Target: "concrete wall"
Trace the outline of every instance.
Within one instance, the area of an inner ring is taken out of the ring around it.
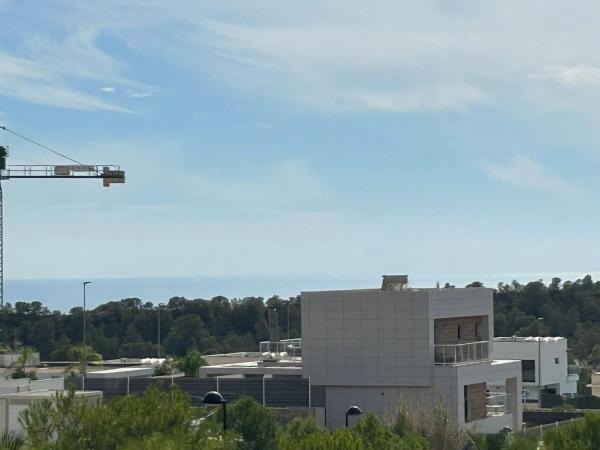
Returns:
[[[391,423],[402,405],[407,405],[412,411],[433,406],[437,398],[434,389],[430,387],[394,387],[328,386],[326,390],[326,424],[329,429],[339,428],[345,426],[345,413],[350,406],[357,405],[362,409],[363,414],[374,413],[383,420]],[[349,421],[350,425],[359,419],[352,416]]]
[[[494,336],[493,319],[493,290],[486,288],[452,288],[448,289],[428,289],[430,302],[431,337],[435,336],[433,328],[436,319],[458,318],[476,316],[481,316],[481,323],[482,333],[488,336]],[[489,342],[489,351],[491,352],[493,348],[493,342]],[[433,338],[431,344],[433,346]]]
[[[370,290],[355,290],[302,293],[303,376],[310,377],[313,385],[358,386],[431,386],[433,347],[432,327],[428,319],[429,302],[427,290],[390,291]]]
[[[18,353],[6,353],[4,354],[0,354],[0,367],[9,367],[17,364],[19,359],[21,355]],[[32,352],[28,358],[26,362],[26,367],[32,367],[40,365],[40,356],[39,352]]]

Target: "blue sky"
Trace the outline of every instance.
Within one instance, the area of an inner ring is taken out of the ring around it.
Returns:
[[[600,131],[600,55],[597,51],[599,5],[594,2],[568,2],[384,1],[224,2],[177,1],[29,2],[0,1],[0,123],[88,163],[119,163],[127,172],[127,184],[107,189],[92,181],[5,181],[6,276],[12,278],[321,274],[350,275],[405,273],[434,278],[498,274],[588,272],[598,271]],[[5,134],[13,164],[61,162],[32,146]]]

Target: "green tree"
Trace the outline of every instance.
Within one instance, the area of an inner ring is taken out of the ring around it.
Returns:
[[[544,434],[544,442],[549,450],[597,450],[600,445],[600,413],[595,412],[586,414],[584,419],[575,421],[556,429],[551,429]]]
[[[207,331],[202,320],[197,315],[185,315],[175,320],[173,326],[166,339],[166,348],[168,353],[174,355],[184,355],[190,350],[196,348],[205,353],[215,351],[218,347],[216,340]]]
[[[277,450],[277,423],[272,413],[267,409],[249,397],[243,397],[231,404],[228,410],[228,418],[232,429],[241,436],[241,441],[239,445],[240,450]]]
[[[199,374],[199,368],[206,365],[206,362],[201,353],[197,349],[192,349],[183,357],[178,359],[176,364],[178,369],[185,373],[185,377],[197,377]]]

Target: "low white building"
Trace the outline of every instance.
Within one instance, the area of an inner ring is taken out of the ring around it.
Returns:
[[[527,403],[538,403],[539,392],[553,394],[577,394],[578,368],[574,365],[569,365],[567,351],[567,339],[563,337],[513,337],[494,337],[493,359],[506,359],[521,360],[522,372],[522,393],[523,401]]]
[[[22,412],[28,408],[31,404],[44,400],[56,401],[57,396],[62,396],[66,392],[63,377],[38,380],[31,380],[27,378],[6,380],[0,378],[0,433],[7,431],[19,433],[23,433],[23,428],[19,422],[19,418]],[[98,391],[76,391],[74,395],[78,398],[84,398],[90,401],[96,401],[102,398],[102,392]]]
[[[24,429],[19,420],[22,413],[33,404],[45,400],[55,402],[57,398],[67,393],[68,391],[51,389],[46,389],[42,390],[28,391],[0,395],[0,433],[5,432],[23,433]],[[94,402],[98,401],[102,399],[102,391],[75,391],[74,394],[76,398]]]

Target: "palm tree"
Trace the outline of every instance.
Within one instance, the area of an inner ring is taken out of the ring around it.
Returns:
[[[0,436],[0,450],[17,450],[24,449],[25,442],[22,435],[7,431],[4,431]]]

